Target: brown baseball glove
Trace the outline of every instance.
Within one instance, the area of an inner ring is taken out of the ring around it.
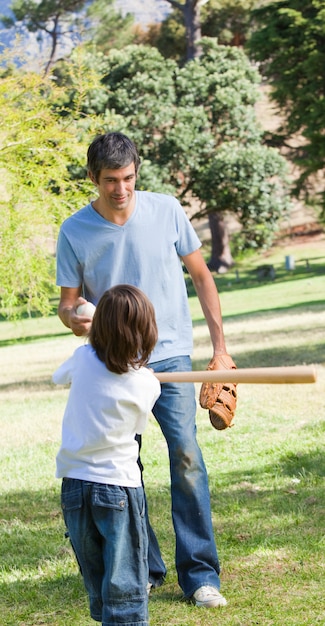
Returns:
[[[202,408],[209,410],[209,416],[212,426],[218,430],[224,429],[233,425],[232,422],[235,413],[237,398],[236,384],[232,383],[203,383],[200,392],[199,401]],[[230,355],[224,354],[213,358],[206,369],[210,370],[214,370],[237,369]]]

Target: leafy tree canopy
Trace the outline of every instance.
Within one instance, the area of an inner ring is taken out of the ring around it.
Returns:
[[[83,204],[93,186],[83,178],[74,177],[73,172],[84,166],[89,127],[95,135],[98,129],[96,119],[80,115],[75,94],[74,116],[63,116],[63,92],[54,81],[22,68],[18,70],[7,53],[0,56],[1,69],[0,88],[0,162],[1,182],[0,219],[1,226],[0,243],[0,310],[10,317],[16,313],[38,311],[44,314],[50,311],[50,297],[54,292],[55,277],[54,272],[54,245],[60,225],[64,218]],[[84,65],[78,63],[78,99],[84,92],[83,73]],[[90,73],[84,80],[95,88],[94,78]],[[109,120],[114,127],[114,115]]]
[[[254,11],[255,30],[250,39],[248,49],[253,59],[259,62],[262,73],[266,76],[272,87],[271,96],[277,104],[283,120],[276,136],[272,138],[273,143],[286,146],[288,155],[299,168],[301,173],[297,181],[296,194],[303,192],[308,200],[312,199],[315,180],[311,183],[310,177],[317,174],[321,177],[324,169],[325,153],[325,87],[324,78],[325,56],[325,10],[323,0],[278,0]],[[325,193],[323,189],[319,194],[325,217]]]

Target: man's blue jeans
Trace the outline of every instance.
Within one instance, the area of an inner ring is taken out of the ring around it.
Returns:
[[[179,583],[186,597],[191,597],[200,586],[210,585],[220,589],[220,571],[211,518],[210,501],[207,472],[201,452],[197,442],[195,417],[196,413],[195,390],[193,383],[163,383],[162,392],[155,405],[153,411],[167,442],[169,454],[171,479],[172,516],[176,539],[176,565]],[[149,570],[155,569],[154,575],[150,574],[149,579],[153,584],[164,576],[166,571],[153,531],[149,527]],[[176,357],[148,365],[156,372],[173,371],[188,371],[192,369],[190,357]],[[160,577],[157,571],[160,562]]]
[[[69,532],[70,540],[78,561],[89,597],[91,615],[94,620],[102,622],[102,626],[112,626],[118,624],[126,624],[130,626],[148,626],[148,597],[147,593],[148,571],[148,543],[146,526],[144,493],[142,488],[127,488],[67,478],[62,481],[61,503],[64,519]]]

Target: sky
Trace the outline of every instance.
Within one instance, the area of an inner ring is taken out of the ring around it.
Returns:
[[[124,15],[128,12],[133,14],[136,22],[145,25],[149,23],[158,22],[162,21],[171,10],[171,5],[165,0],[115,0],[114,7]],[[32,58],[42,56],[47,57],[47,51],[48,47],[46,45],[40,48],[37,42],[36,34],[27,32],[26,29],[23,33],[24,43],[24,48]],[[6,48],[12,44],[13,38],[13,33],[0,24],[0,45]],[[13,0],[0,0],[0,14],[10,15],[10,7]],[[71,46],[67,40],[65,47],[59,48],[58,55],[61,56],[69,51]]]

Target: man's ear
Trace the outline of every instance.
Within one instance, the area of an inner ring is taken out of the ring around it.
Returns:
[[[97,186],[98,183],[97,182],[94,175],[93,174],[89,169],[88,172],[88,176],[93,184]]]

